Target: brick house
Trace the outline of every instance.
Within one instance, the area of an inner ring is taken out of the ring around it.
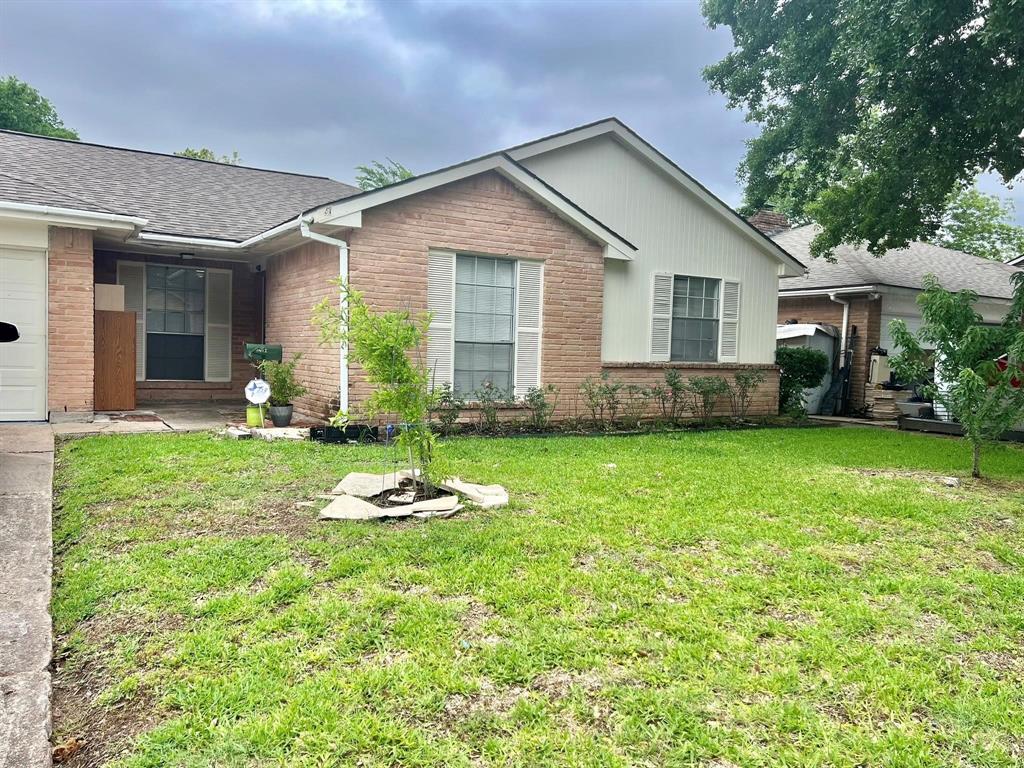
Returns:
[[[433,316],[426,352],[436,383],[449,382],[468,397],[485,380],[520,396],[533,386],[553,383],[562,391],[561,410],[566,414],[583,379],[607,371],[624,381],[654,382],[675,366],[686,376],[733,373],[744,367],[763,367],[770,373],[753,408],[758,414],[775,412],[774,323],[780,277],[801,274],[804,267],[623,124],[612,118],[367,192],[330,179],[219,164],[172,156],[0,131],[0,319],[19,325],[21,340],[0,346],[0,421],[84,417],[94,411],[94,305],[111,285],[135,317],[135,391],[138,402],[242,399],[242,386],[254,373],[241,354],[244,341],[274,341],[303,356],[297,373],[310,392],[295,404],[300,412],[321,417],[340,406],[357,411],[368,387],[341,347],[321,346],[310,320],[313,304],[340,299],[330,280],[343,275],[377,309],[429,310]]]
[[[873,388],[868,384],[871,350],[879,348],[893,354],[897,351],[889,331],[889,322],[903,318],[912,332],[921,327],[921,316],[917,301],[926,275],[934,274],[945,289],[956,291],[970,289],[979,295],[975,308],[985,323],[1000,323],[1006,313],[1013,295],[1010,276],[1020,268],[921,242],[875,257],[864,249],[843,245],[836,249],[834,262],[810,256],[810,244],[817,231],[815,224],[776,231],[772,238],[808,266],[805,276],[780,280],[778,311],[778,324],[790,322],[829,324],[840,330],[842,346],[851,351],[849,411],[871,406]]]

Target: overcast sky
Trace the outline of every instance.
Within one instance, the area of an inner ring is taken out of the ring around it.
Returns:
[[[388,155],[419,173],[604,117],[616,115],[732,205],[741,201],[734,174],[746,140],[757,130],[706,88],[699,71],[730,50],[729,30],[707,30],[696,2],[478,2],[459,0],[437,3],[322,0],[215,2],[76,2],[0,0],[0,75],[13,74],[38,88],[83,140],[165,152],[204,145],[222,154],[237,150],[245,165],[326,175],[351,183],[355,165]],[[1024,221],[1024,198],[1018,198],[1018,218]]]

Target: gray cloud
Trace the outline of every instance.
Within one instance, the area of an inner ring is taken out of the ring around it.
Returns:
[[[84,140],[162,151],[205,145],[223,153],[237,150],[248,165],[328,175],[351,182],[354,165],[389,155],[420,172],[610,115],[618,116],[731,204],[740,200],[734,172],[752,128],[700,79],[700,68],[720,58],[730,47],[729,31],[706,29],[697,2],[481,2],[461,0],[440,3],[333,0],[186,2],[28,2],[9,0],[0,5],[0,74],[12,73],[36,86]]]

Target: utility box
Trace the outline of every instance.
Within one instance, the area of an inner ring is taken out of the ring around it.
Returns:
[[[876,353],[871,354],[869,372],[869,383],[875,385],[883,384],[889,382],[891,378],[891,371],[887,354]]]
[[[244,358],[256,366],[265,361],[281,362],[283,354],[282,345],[276,344],[245,343],[244,348]]]

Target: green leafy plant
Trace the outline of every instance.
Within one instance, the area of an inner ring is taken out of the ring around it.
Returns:
[[[729,394],[733,417],[737,421],[745,421],[755,390],[765,381],[766,375],[763,369],[745,369],[736,372],[733,383],[729,389]]]
[[[980,458],[983,445],[998,438],[1024,420],[1024,373],[1021,368],[1024,356],[1024,273],[1013,274],[1014,298],[1001,326],[996,328],[983,326],[981,316],[973,309],[978,297],[971,291],[950,292],[944,289],[932,274],[925,277],[923,293],[918,297],[923,323],[917,334],[912,334],[902,320],[891,321],[890,330],[899,352],[889,360],[894,372],[904,381],[925,382],[919,387],[923,394],[944,405],[961,426],[972,447],[972,476],[981,477]],[[998,366],[996,358],[1005,354],[1007,358],[1005,369]],[[934,381],[928,369],[934,361]]]
[[[480,418],[479,425],[482,430],[489,433],[497,433],[500,427],[499,416],[499,409],[511,405],[511,398],[509,393],[497,387],[491,381],[485,381],[474,391],[473,396],[479,411]]]
[[[298,382],[295,373],[296,367],[302,356],[299,352],[293,356],[291,360],[286,362],[264,361],[260,364],[261,373],[270,386],[271,392],[269,403],[275,407],[292,405],[295,399],[305,394],[308,390]]]
[[[663,385],[656,386],[651,389],[651,395],[658,404],[664,420],[670,424],[676,424],[681,416],[685,404],[686,394],[686,387],[685,382],[677,369],[665,369]]]
[[[714,411],[720,398],[728,395],[730,390],[728,382],[721,376],[698,376],[690,379],[687,383],[687,390],[690,397],[692,411],[704,427],[712,425],[714,415]]]
[[[530,424],[534,429],[543,430],[550,426],[551,417],[557,406],[559,391],[555,385],[549,384],[545,386],[530,388],[522,402],[530,409]]]
[[[830,362],[827,355],[823,351],[799,347],[781,347],[776,350],[776,362],[780,367],[780,412],[796,417],[806,416],[806,409],[803,398],[803,389],[818,386],[828,372]]]
[[[636,384],[627,384],[624,388],[625,395],[622,404],[622,421],[625,426],[631,429],[636,429],[640,427],[642,420],[646,417],[652,394],[650,389]]]
[[[429,388],[429,370],[422,357],[422,347],[430,321],[429,314],[412,315],[407,311],[373,312],[365,302],[362,293],[353,289],[340,278],[331,282],[342,292],[344,311],[326,298],[314,307],[313,322],[319,327],[321,343],[343,343],[348,346],[350,359],[362,368],[368,382],[375,388],[362,406],[369,417],[393,413],[400,421],[396,444],[408,454],[410,470],[420,470],[428,496],[433,493],[437,474],[431,466],[438,453],[436,438],[428,422],[429,414],[436,401],[436,394]]]
[[[449,436],[453,434],[457,423],[466,404],[464,398],[455,391],[450,383],[446,382],[435,391],[435,398],[431,412],[437,415],[442,435]]]
[[[387,157],[385,162],[374,160],[368,165],[356,165],[356,183],[362,190],[367,191],[390,185],[411,178],[414,174],[402,164]]]
[[[621,405],[621,392],[624,386],[622,382],[612,379],[607,371],[603,371],[597,379],[590,376],[586,377],[580,385],[580,392],[596,426],[606,426],[614,423]]]

